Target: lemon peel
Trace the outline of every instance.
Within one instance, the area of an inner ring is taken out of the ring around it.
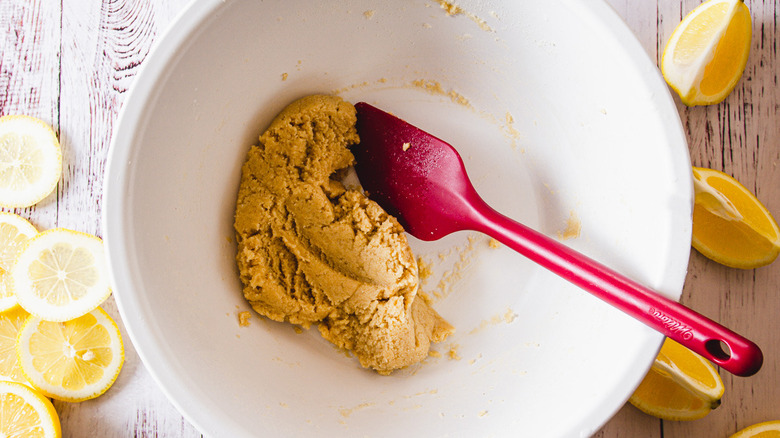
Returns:
[[[15,262],[17,256],[28,240],[37,234],[37,229],[25,219],[15,214],[7,212],[0,212],[0,312],[8,311],[18,306],[16,297],[9,282],[9,274],[8,272]]]
[[[19,364],[16,349],[16,343],[19,331],[29,315],[24,309],[17,307],[0,314],[0,380],[7,381],[12,381],[25,384],[28,384]]]
[[[780,421],[767,421],[750,426],[737,432],[728,438],[775,438],[780,437]]]

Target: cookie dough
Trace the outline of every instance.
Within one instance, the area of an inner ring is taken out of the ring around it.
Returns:
[[[336,173],[354,164],[354,158],[348,147],[359,142],[356,127],[356,112],[352,105],[335,96],[313,95],[294,101],[278,115],[250,151],[243,167],[235,214],[235,227],[238,245],[237,261],[245,297],[255,311],[273,320],[290,322],[305,327],[316,325],[323,337],[339,347],[352,351],[363,366],[385,375],[426,358],[431,344],[443,340],[454,330],[418,293],[418,267],[399,222],[359,191],[346,189],[336,178]]]

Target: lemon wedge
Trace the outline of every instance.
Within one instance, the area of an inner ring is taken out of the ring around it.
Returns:
[[[21,115],[0,116],[0,206],[13,208],[30,206],[42,200],[54,190],[62,174],[62,158],[60,145],[56,135],[49,125],[37,118]]]
[[[631,404],[646,413],[662,419],[676,421],[702,418],[720,405],[720,400],[724,392],[724,385],[714,366],[704,358],[670,339],[666,339],[651,369],[629,400]]]
[[[18,304],[14,293],[9,284],[8,273],[18,254],[26,242],[32,237],[38,233],[35,227],[22,217],[8,212],[0,212],[0,312],[14,308]]]
[[[780,252],[780,229],[771,214],[752,193],[732,177],[717,170],[693,167],[695,199],[693,213],[692,246],[698,251],[712,260],[733,268],[752,269],[766,265],[774,261]]]
[[[123,342],[117,325],[105,311],[99,307],[80,317],[63,323],[49,322],[35,316],[30,316],[21,328],[18,338],[17,352],[20,364],[25,376],[35,389],[47,396],[58,400],[77,402],[94,398],[106,392],[115,381],[121,369],[124,359]]]
[[[40,233],[28,241],[11,270],[11,285],[19,304],[30,313],[49,321],[67,321],[88,313],[102,303],[111,294],[102,240],[92,235],[61,228],[56,228]]]
[[[27,384],[27,381],[18,363],[16,348],[16,343],[19,331],[29,314],[20,307],[17,307],[6,312],[0,313],[0,380],[5,381],[12,381]]]
[[[728,438],[780,438],[780,421],[770,421],[756,424],[743,429],[732,435]]]
[[[690,106],[714,104],[722,101],[730,94],[744,72],[750,50],[752,30],[750,12],[742,0],[708,0],[697,7],[683,19],[671,35],[662,55],[661,68],[663,75],[667,82],[680,96],[683,103]]]
[[[0,437],[51,438],[61,438],[61,426],[57,413],[52,404],[48,399],[26,386],[15,382],[0,382]]]

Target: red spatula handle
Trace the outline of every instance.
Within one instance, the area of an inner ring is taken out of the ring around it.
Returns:
[[[500,214],[485,204],[472,206],[479,214],[473,226],[475,230],[487,234],[576,285],[629,314],[640,321],[706,358],[735,375],[748,376],[755,374],[761,367],[763,360],[762,352],[756,344],[723,326],[672,300],[666,298],[630,279],[550,238]]]

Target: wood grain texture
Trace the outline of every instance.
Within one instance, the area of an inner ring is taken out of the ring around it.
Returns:
[[[57,214],[58,224],[101,236],[101,216],[103,171],[114,125],[126,93],[158,34],[168,26],[172,8],[178,12],[185,2],[152,2],[148,0],[105,0],[101,2],[64,1],[62,5],[60,84],[59,106],[64,165]],[[77,404],[55,402],[61,417],[65,436],[78,437],[88,433],[92,436],[116,437],[125,436],[175,436],[188,437],[200,435],[171,405],[144,369],[123,328],[126,351],[126,364],[115,385],[107,394],[96,400]],[[116,319],[120,318],[115,303],[111,300],[102,306]]]
[[[64,173],[56,192],[35,207],[15,210],[41,229],[61,226],[101,235],[102,179],[110,140],[120,107],[151,47],[189,0],[0,0],[0,114],[27,113],[51,123],[60,136],[64,154]],[[780,263],[747,272],[719,266],[692,250],[682,302],[759,342],[767,359],[760,373],[752,378],[736,378],[721,372],[726,388],[723,405],[706,418],[692,422],[663,422],[626,405],[595,436],[599,438],[637,437],[662,438],[724,437],[755,422],[780,419],[780,288]],[[753,15],[753,46],[745,74],[735,90],[721,105],[688,108],[676,101],[687,136],[692,164],[726,171],[754,191],[776,217],[780,217],[780,89],[778,85],[778,19],[780,0],[745,0]],[[126,364],[114,387],[100,399],[76,404],[56,403],[66,437],[197,437],[201,436],[173,407],[144,368],[122,327],[126,348]],[[650,58],[659,64],[664,45],[678,23],[701,0],[607,0],[633,31]],[[119,315],[112,300],[103,305],[116,320]]]
[[[0,36],[2,55],[0,55],[0,114],[25,114],[37,117],[51,124],[54,130],[59,133],[59,118],[60,26],[61,14],[60,5],[44,0],[14,0],[0,2]],[[36,205],[25,209],[17,209],[17,213],[31,220],[33,224],[42,229],[49,228],[55,223],[58,193],[54,193]]]
[[[0,7],[1,50],[0,65],[0,114],[26,114],[38,117],[51,124],[59,134],[63,152],[63,176],[54,194],[35,206],[15,212],[30,219],[40,230],[60,226],[100,235],[103,174],[113,127],[127,91],[156,38],[185,5],[187,1],[113,0],[97,1],[1,0]],[[97,436],[102,437],[197,437],[202,436],[177,411],[152,380],[129,341],[129,336],[120,323],[125,343],[126,362],[116,383],[106,394],[95,400],[79,403],[55,402],[65,437]],[[119,322],[119,314],[112,299],[102,306]]]
[[[740,429],[759,422],[780,419],[780,281],[780,266],[776,263],[760,269],[746,271],[727,268],[709,260],[692,249],[688,272],[681,302],[751,338],[761,346],[765,356],[765,365],[758,374],[749,378],[735,377],[725,372],[720,373],[725,385],[723,405],[703,419],[691,422],[666,422],[650,419],[629,405],[623,409],[596,435],[603,438],[640,436],[672,438],[726,437]],[[687,135],[692,164],[721,170],[735,177],[757,195],[775,217],[780,217],[780,171],[777,166],[780,149],[779,99],[777,46],[779,37],[777,24],[780,2],[772,0],[756,1],[745,0],[753,18],[753,33],[751,53],[744,75],[732,94],[721,105],[687,108],[674,96]],[[657,65],[666,42],[681,19],[701,2],[697,0],[632,2],[615,0],[610,2],[633,30]]]

